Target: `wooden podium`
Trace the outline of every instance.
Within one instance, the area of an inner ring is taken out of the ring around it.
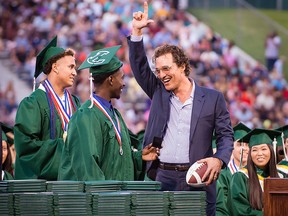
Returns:
[[[264,216],[278,216],[287,215],[288,213],[288,179],[274,178],[265,178],[264,181]]]

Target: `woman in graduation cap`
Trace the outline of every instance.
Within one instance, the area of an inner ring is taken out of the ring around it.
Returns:
[[[9,147],[8,140],[6,135],[3,130],[2,133],[2,168],[1,179],[4,180],[13,180],[13,173],[12,160],[11,153]]]
[[[272,130],[259,129],[257,128],[250,132],[242,138],[244,142],[248,142],[250,149],[248,155],[247,166],[241,169],[233,175],[231,180],[230,187],[228,194],[228,198],[229,202],[227,204],[229,211],[231,215],[263,215],[263,186],[264,178],[275,177],[279,177],[276,167],[276,159],[274,151],[272,146],[280,132]]]
[[[17,111],[14,129],[15,146],[16,150],[15,173],[15,179],[36,179],[57,180],[59,164],[62,151],[67,133],[67,129],[68,123],[72,115],[80,105],[79,99],[70,94],[67,88],[72,86],[77,75],[76,71],[75,54],[74,50],[57,47],[57,37],[54,37],[49,43],[37,56],[34,81],[42,71],[48,76],[31,95],[22,100]]]
[[[78,69],[90,68],[90,100],[86,101],[74,115],[69,123],[69,127],[67,141],[64,147],[60,166],[58,180],[81,180],[85,181],[98,180],[135,180],[136,172],[144,168],[142,160],[156,160],[158,150],[150,145],[143,149],[138,151],[132,147],[128,129],[120,113],[116,108],[112,106],[112,99],[119,99],[124,86],[124,74],[121,68],[123,64],[115,55],[120,46],[117,46],[93,51],[82,64]],[[96,92],[92,93],[92,78]]]
[[[13,127],[10,126],[6,124],[1,122],[1,126],[2,130],[5,134],[7,138],[7,142],[8,142],[11,155],[12,161],[13,177],[14,175],[14,168],[16,155],[14,141],[14,134]]]

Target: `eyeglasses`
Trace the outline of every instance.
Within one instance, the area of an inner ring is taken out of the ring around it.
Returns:
[[[159,76],[160,72],[163,71],[163,73],[167,74],[169,71],[170,73],[170,71],[172,67],[173,66],[163,66],[163,67],[155,69],[154,74],[157,76]]]

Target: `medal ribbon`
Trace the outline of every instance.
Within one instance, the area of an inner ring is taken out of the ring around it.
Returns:
[[[234,159],[231,159],[233,160],[228,163],[228,168],[229,168],[231,173],[233,174],[238,171],[238,169],[236,165],[235,164]]]
[[[96,100],[98,99],[94,97],[96,96],[93,96],[93,101],[94,105],[98,107],[111,122],[113,126],[114,130],[116,134],[116,137],[120,146],[120,152],[122,149],[121,132],[121,129],[120,122],[117,116],[113,110],[117,122],[117,126],[115,123],[108,112],[107,111],[104,107],[100,102],[100,101]]]
[[[60,117],[62,123],[62,127],[64,131],[67,131],[67,127],[70,119],[72,115],[73,111],[72,109],[73,105],[72,97],[68,91],[64,90],[65,103],[64,105],[59,97],[55,92],[52,86],[48,80],[46,79],[44,82],[44,86],[46,90],[47,93],[50,94],[56,109]]]

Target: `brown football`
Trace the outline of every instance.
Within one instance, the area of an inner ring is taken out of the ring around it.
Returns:
[[[187,183],[188,184],[193,186],[198,184],[202,184],[201,185],[206,181],[202,182],[202,178],[204,175],[207,169],[207,163],[199,163],[195,162],[189,169],[187,173],[186,179]]]

